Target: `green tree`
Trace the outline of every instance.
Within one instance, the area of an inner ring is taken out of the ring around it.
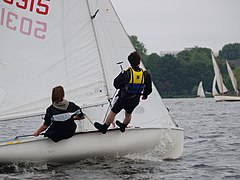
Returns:
[[[228,44],[223,47],[222,50],[219,51],[219,58],[222,59],[233,60],[240,59],[240,45],[239,43],[235,43],[233,44]]]
[[[193,87],[197,86],[200,81],[203,81],[205,89],[208,91],[211,91],[211,87],[213,76],[213,69],[211,57],[211,49],[198,47],[193,47],[195,48],[190,48],[182,51],[177,54],[177,58],[181,63],[185,73],[186,73],[185,79],[183,83],[185,88],[186,92],[191,93],[195,92],[194,91]]]
[[[182,62],[180,63],[187,64],[194,62],[202,62],[208,64],[212,64],[211,57],[211,49],[198,47],[193,47],[195,48],[190,48],[182,51],[177,54],[177,59]]]
[[[147,59],[147,67],[149,68],[150,72],[152,75],[153,80],[158,90],[162,95],[179,94],[182,90],[182,77],[186,75],[185,74],[182,70],[180,62],[178,61],[177,60],[175,56],[168,54],[165,55],[161,57],[154,53],[150,55],[149,55]]]
[[[142,55],[146,55],[147,54],[147,50],[144,44],[137,39],[139,38],[135,35],[131,35],[130,37],[129,35],[130,40],[134,47],[136,51],[137,51]]]

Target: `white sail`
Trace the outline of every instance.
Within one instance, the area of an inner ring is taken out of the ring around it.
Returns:
[[[203,87],[203,85],[202,80],[199,84],[197,91],[197,97],[205,98],[205,93]]]
[[[106,0],[99,1],[95,0],[81,1],[77,0],[67,1],[60,0],[58,1],[41,1],[41,3],[35,2],[24,9],[15,3],[1,2],[0,11],[1,17],[0,26],[0,37],[1,41],[0,48],[0,119],[4,119],[36,115],[44,113],[45,108],[50,104],[51,89],[57,85],[62,85],[66,90],[66,98],[77,103],[82,107],[90,107],[109,103],[107,100],[113,96],[115,89],[112,85],[114,77],[120,72],[120,68],[116,63],[122,60],[124,69],[128,67],[127,57],[134,49],[110,1]],[[174,125],[155,87],[153,87],[153,92],[147,101],[142,102],[134,114],[134,118],[139,120],[144,119],[141,123],[147,126],[160,125],[167,127]],[[101,113],[101,115],[95,115],[95,119],[103,120],[105,113]],[[135,125],[139,124],[138,120],[132,120]],[[90,17],[95,14],[95,18]],[[160,122],[155,120],[160,118]],[[87,111],[92,111],[88,108]]]
[[[212,87],[212,95],[214,96],[219,95],[219,94],[216,88],[216,76],[214,76]]]
[[[228,91],[225,85],[224,85],[221,73],[216,61],[214,56],[213,53],[211,53],[213,66],[214,70],[214,72],[216,79],[217,84],[219,92],[222,94],[226,93]]]
[[[238,96],[238,88],[237,81],[233,72],[227,60],[226,62],[228,73],[230,77],[234,90]]]
[[[106,83],[102,69],[99,52],[97,47],[90,17],[85,15],[89,13],[86,2],[74,0],[69,3],[62,1],[44,1],[39,5],[35,3],[31,12],[29,8],[25,9],[21,9],[15,4],[1,3],[2,25],[0,31],[0,37],[1,41],[0,48],[1,49],[0,58],[2,63],[0,66],[0,86],[5,95],[0,105],[0,118],[16,116],[24,116],[42,113],[50,102],[50,95],[52,87],[59,85],[63,85],[67,91],[67,98],[78,102],[87,106],[94,103],[101,103],[105,101],[107,94]]]

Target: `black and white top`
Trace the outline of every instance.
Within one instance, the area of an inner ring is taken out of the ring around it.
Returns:
[[[73,117],[76,116],[83,117],[83,114],[79,106],[78,107],[75,103],[64,100],[58,104],[57,103],[53,103],[52,105],[47,108],[46,113],[44,119],[44,125],[49,126],[49,127],[43,136],[48,137],[51,139],[55,142],[57,142],[63,139],[67,139],[73,136],[75,132],[76,128],[76,124]]]
[[[59,109],[56,107],[55,107],[52,105],[47,108],[46,113],[44,119],[44,125],[48,125],[47,126],[51,125],[51,123],[58,123],[65,122],[71,120],[73,120],[73,116],[78,115],[76,116],[82,117],[83,115],[81,108],[74,103],[70,101],[68,106],[65,110],[63,109]]]

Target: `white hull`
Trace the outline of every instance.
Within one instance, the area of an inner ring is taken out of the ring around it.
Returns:
[[[121,133],[118,129],[110,130],[105,134],[99,132],[93,131],[90,132],[77,134],[68,140],[63,140],[57,143],[55,143],[51,140],[47,138],[34,139],[5,142],[0,144],[0,162],[32,161],[61,161],[65,162],[74,161],[90,157],[108,156],[121,155],[125,155],[129,153],[136,153],[150,151],[158,147],[163,149],[162,158],[165,159],[177,159],[182,155],[183,151],[184,133],[183,129],[179,128],[166,129],[164,128],[128,128],[125,133]]]
[[[214,98],[216,102],[221,101],[240,101],[240,96],[234,96],[220,95],[215,95]]]

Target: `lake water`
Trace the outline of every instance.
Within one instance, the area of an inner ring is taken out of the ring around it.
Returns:
[[[216,180],[223,179],[240,179],[240,102],[216,102],[211,98],[206,99],[163,99],[166,106],[170,109],[170,113],[172,117],[179,125],[185,129],[185,137],[184,154],[180,159],[171,161],[164,161],[159,158],[149,157],[152,155],[144,156],[138,156],[132,155],[124,157],[104,158],[95,158],[83,160],[72,164],[56,164],[38,163],[0,164],[0,179],[157,179],[175,179],[179,180],[186,179],[212,179]],[[19,130],[21,127],[10,125],[6,125],[0,124],[1,131],[0,136],[6,138],[8,138],[3,136],[8,132],[9,136]],[[25,127],[29,125],[27,121]]]

